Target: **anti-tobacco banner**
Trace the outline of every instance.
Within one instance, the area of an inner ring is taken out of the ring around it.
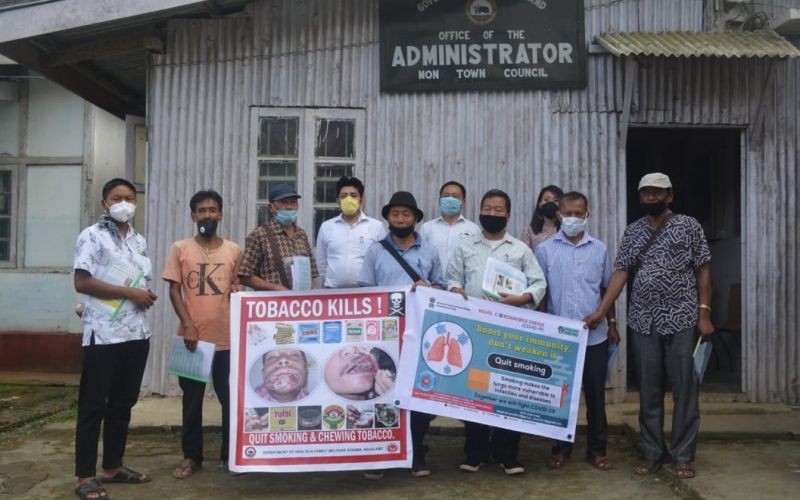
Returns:
[[[387,288],[356,290],[316,290],[305,292],[253,292],[234,294],[231,300],[231,410],[230,469],[237,472],[276,472],[371,469],[412,466],[408,415],[395,405],[395,380],[398,370],[400,337],[405,327],[407,288]]]
[[[566,441],[574,441],[587,336],[588,332],[582,322],[476,298],[465,299],[457,294],[419,287],[408,299],[408,326],[405,331],[397,389],[399,405],[406,409],[441,415]]]
[[[507,89],[580,88],[586,86],[586,69],[587,51],[584,40],[584,0],[381,0],[379,8],[380,26],[380,79],[382,91]]]

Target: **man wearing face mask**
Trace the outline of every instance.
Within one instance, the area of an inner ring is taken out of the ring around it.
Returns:
[[[672,213],[668,206],[675,197],[669,177],[661,173],[651,173],[642,177],[638,190],[644,216],[625,229],[607,292],[597,310],[585,318],[588,328],[594,328],[599,325],[631,277],[628,323],[634,332],[631,339],[636,359],[640,396],[639,423],[644,460],[635,467],[636,474],[646,475],[657,471],[665,461],[672,460],[672,474],[679,479],[695,477],[694,461],[699,427],[699,383],[693,372],[693,356],[698,334],[707,342],[715,331],[710,316],[711,288],[709,266],[711,255],[701,225],[692,217]],[[675,403],[673,409],[671,450],[667,449],[663,432],[665,380],[668,376]]]
[[[539,308],[555,315],[580,320],[597,308],[606,289],[612,272],[611,264],[605,244],[586,233],[586,225],[589,214],[587,197],[578,192],[568,192],[561,197],[559,204],[560,231],[536,247],[535,255],[545,275],[548,285],[547,294]],[[598,470],[609,470],[613,465],[606,455],[607,443],[607,421],[605,409],[605,387],[609,343],[618,344],[620,340],[616,326],[615,312],[612,305],[604,322],[589,331],[582,380],[582,385],[585,397],[587,422],[587,461]],[[546,465],[552,469],[559,469],[565,465],[573,450],[573,443],[558,441],[553,448]]]
[[[222,425],[220,459],[223,465],[227,465],[228,455],[230,347],[229,319],[230,315],[230,293],[240,291],[237,274],[241,253],[238,245],[217,235],[218,225],[223,216],[221,195],[213,190],[195,192],[190,201],[191,219],[196,225],[197,233],[194,237],[175,242],[171,248],[162,276],[169,284],[169,295],[174,310],[180,321],[178,331],[188,350],[194,352],[199,340],[216,344],[211,373],[214,389],[222,408]],[[182,450],[184,459],[172,473],[176,479],[185,479],[201,468],[203,461],[202,410],[206,384],[180,376],[178,380],[183,393],[182,404]]]
[[[306,232],[296,225],[299,195],[291,185],[281,184],[271,188],[268,196],[270,217],[268,221],[251,232],[246,239],[241,265],[238,273],[242,284],[257,290],[278,291],[291,289],[292,283],[290,271],[294,256],[308,256],[310,261],[312,279],[316,279],[318,275],[316,263]]]
[[[337,194],[341,211],[340,215],[326,221],[321,225],[316,242],[316,258],[324,288],[349,288],[357,286],[357,280],[367,249],[374,243],[385,237],[386,231],[381,222],[366,215],[362,209],[364,198],[364,184],[356,177],[341,177],[336,184]]]
[[[437,248],[443,269],[447,268],[450,255],[464,237],[478,234],[481,230],[475,223],[465,218],[462,214],[465,205],[466,195],[466,190],[463,185],[455,181],[448,181],[440,188],[439,197],[439,208],[441,216],[424,223],[420,230],[420,236]]]
[[[151,481],[150,477],[124,466],[123,461],[132,407],[136,404],[148,355],[150,332],[145,311],[152,307],[157,297],[148,288],[152,267],[144,237],[137,233],[130,222],[135,212],[137,197],[134,185],[125,179],[116,178],[107,182],[102,189],[102,204],[105,212],[98,221],[81,232],[75,245],[74,270],[74,287],[77,292],[89,296],[82,313],[83,331],[83,358],[78,400],[75,451],[76,494],[82,498],[107,498],[108,494],[102,483],[143,483]],[[102,425],[103,450],[102,469],[98,482],[97,472],[98,441]],[[114,279],[115,269],[119,270],[129,280]],[[116,310],[109,310],[108,301],[118,301]]]
[[[389,235],[380,242],[373,244],[368,250],[358,280],[359,286],[387,286],[400,285],[429,286],[443,289],[445,284],[437,250],[427,242],[421,239],[414,229],[417,223],[423,219],[423,212],[418,209],[414,196],[410,192],[400,191],[393,194],[388,204],[383,207],[382,214],[389,224]],[[413,449],[412,468],[411,472],[414,477],[423,477],[431,474],[425,459],[428,448],[423,443],[431,420],[435,417],[422,413],[413,411],[409,414]],[[381,479],[383,471],[370,471],[365,473],[367,479]]]
[[[446,274],[449,290],[461,294],[464,298],[471,297],[483,298],[482,282],[488,259],[493,258],[505,263],[523,272],[527,279],[527,287],[521,295],[501,294],[501,303],[517,306],[537,305],[546,292],[546,282],[543,274],[529,247],[521,241],[509,235],[506,228],[511,212],[511,201],[506,193],[498,189],[492,189],[485,193],[481,201],[480,223],[483,228],[482,233],[464,239],[451,255]],[[517,460],[520,433],[513,431],[465,421],[466,438],[464,447],[466,458],[459,468],[466,472],[476,472],[486,463],[491,455],[501,466],[508,476],[525,473],[523,465]]]

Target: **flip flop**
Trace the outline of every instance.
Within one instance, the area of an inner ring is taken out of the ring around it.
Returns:
[[[83,482],[76,486],[75,491],[76,495],[82,500],[105,500],[109,499],[107,491],[98,481],[99,480],[93,478],[87,481]]]
[[[678,479],[689,479],[695,477],[696,473],[695,469],[691,463],[674,463],[671,468],[671,472],[673,476]]]
[[[613,469],[613,465],[607,456],[598,455],[591,457],[587,458],[587,462],[595,468],[599,470],[606,471]]]
[[[663,464],[661,460],[645,460],[637,464],[634,468],[634,472],[638,475],[643,476],[655,473],[659,471]]]
[[[570,458],[566,456],[561,454],[553,454],[546,460],[546,464],[548,468],[555,470],[563,468],[569,459]]]
[[[151,481],[150,477],[133,470],[127,467],[123,466],[113,477],[106,477],[100,476],[100,481],[104,483],[115,483],[138,484],[146,483]]]
[[[186,459],[181,462],[173,472],[173,477],[177,479],[185,479],[189,477],[201,469],[201,466],[194,461],[190,459]]]

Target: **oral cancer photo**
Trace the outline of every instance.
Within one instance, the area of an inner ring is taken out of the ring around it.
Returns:
[[[394,386],[396,371],[396,364],[389,354],[382,350],[368,345],[354,345],[340,348],[332,354],[325,364],[323,373],[325,382],[335,394],[348,400],[359,401],[375,399],[392,390]]]
[[[302,349],[291,347],[272,349],[263,353],[254,361],[249,370],[249,384],[254,393],[264,401],[271,403],[289,403],[305,399],[319,383],[319,366],[315,359]]]

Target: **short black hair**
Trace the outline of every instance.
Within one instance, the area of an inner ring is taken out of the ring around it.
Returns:
[[[440,197],[442,193],[444,189],[444,188],[450,185],[454,185],[458,187],[461,191],[463,200],[466,200],[466,190],[464,186],[460,183],[456,181],[451,180],[446,182],[440,187],[439,193]]]
[[[506,203],[506,208],[509,213],[511,212],[511,201],[509,195],[505,192],[499,189],[491,189],[485,193],[482,198],[480,204],[481,210],[484,202],[487,198],[498,197],[503,198]]]
[[[584,203],[587,210],[589,204],[588,199],[583,193],[576,191],[571,191],[562,195],[559,202],[568,201],[574,201],[583,200]]]
[[[215,201],[218,205],[219,211],[222,212],[223,208],[223,201],[222,197],[219,193],[214,190],[202,190],[195,193],[190,200],[190,208],[192,213],[196,212],[197,204],[207,199],[211,199]]]
[[[336,189],[337,197],[343,187],[354,187],[358,190],[359,195],[363,197],[364,191],[364,185],[362,181],[355,177],[342,176],[337,182],[336,185]]]
[[[109,181],[103,186],[102,193],[102,198],[105,199],[112,190],[116,187],[121,185],[130,188],[136,195],[136,189],[133,183],[125,179],[121,178],[114,178]]]

